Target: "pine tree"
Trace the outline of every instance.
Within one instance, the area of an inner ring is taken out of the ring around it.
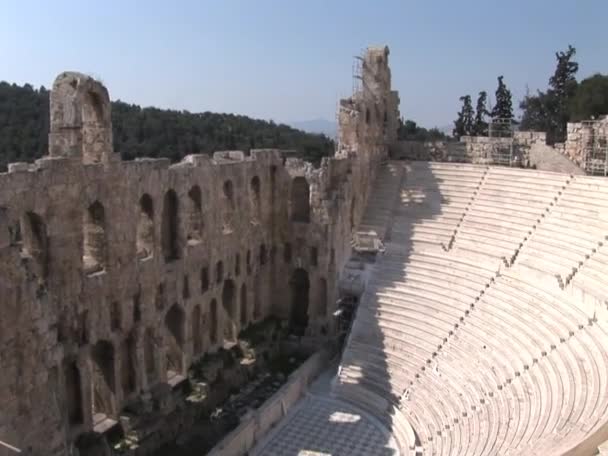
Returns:
[[[522,129],[543,131],[547,132],[547,142],[551,144],[565,140],[566,134],[566,125],[570,118],[571,106],[576,95],[578,85],[575,76],[578,70],[578,63],[572,60],[577,52],[570,44],[565,52],[559,52],[555,54],[557,62],[555,71],[549,82],[549,89],[545,92],[540,91],[535,95],[527,95],[519,105],[523,112],[521,124]]]
[[[564,141],[566,136],[566,126],[569,119],[569,105],[576,92],[577,87],[576,74],[578,70],[578,63],[571,60],[576,53],[576,49],[569,44],[567,51],[556,53],[557,65],[554,75],[550,79],[549,84],[550,88],[548,92],[551,102],[548,107],[548,111],[550,119],[549,123],[554,140],[559,141]]]
[[[473,135],[474,119],[474,112],[472,106],[471,99],[471,95],[460,96],[460,100],[463,104],[459,113],[457,119],[454,123],[453,136],[457,138],[468,135]]]
[[[492,110],[491,114],[492,120],[501,119],[513,119],[512,96],[510,91],[507,87],[503,80],[504,78],[502,75],[497,78],[498,80],[498,85],[497,89],[495,93],[496,103]]]
[[[473,128],[473,134],[476,136],[486,136],[488,133],[488,124],[485,120],[486,116],[489,115],[486,104],[487,104],[487,93],[484,91],[480,91],[478,95],[475,117]]]

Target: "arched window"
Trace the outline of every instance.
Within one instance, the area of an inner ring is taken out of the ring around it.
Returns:
[[[325,278],[320,278],[318,284],[318,298],[317,315],[320,317],[325,317],[327,314],[327,298],[328,300],[327,282]]]
[[[236,208],[235,206],[233,185],[232,181],[228,180],[223,183],[223,226],[222,228],[224,233],[227,234],[232,232],[234,228],[234,213]]]
[[[221,260],[216,263],[216,283],[219,284],[223,281],[224,274],[224,270],[223,263]]]
[[[193,352],[195,356],[203,352],[203,335],[201,325],[201,313],[200,306],[196,305],[192,312],[191,321],[191,325],[193,344]]]
[[[186,273],[183,277],[182,290],[182,296],[183,300],[186,300],[190,298],[190,294],[189,277]]]
[[[240,292],[240,322],[241,328],[245,328],[247,324],[248,320],[247,299],[247,292],[246,285],[242,284]]]
[[[83,406],[81,384],[81,377],[79,368],[76,361],[72,360],[64,362],[64,372],[66,395],[66,406],[68,418],[70,425],[78,425],[83,423]]]
[[[152,198],[148,194],[144,194],[140,200],[140,207],[136,238],[137,258],[142,259],[150,258],[153,256],[154,246],[154,207]]]
[[[167,377],[171,378],[176,375],[182,373],[183,367],[184,328],[184,312],[176,302],[169,310],[165,317],[165,326],[167,330],[168,339],[167,356]]]
[[[213,299],[210,304],[210,339],[212,344],[217,344],[217,327],[218,323],[217,300]]]
[[[145,332],[144,339],[144,361],[145,365],[146,375],[148,386],[152,386],[157,379],[156,359],[155,356],[156,351],[154,333],[152,328],[147,328]]]
[[[207,267],[202,267],[201,270],[200,278],[201,286],[201,293],[205,293],[209,288],[209,271]]]
[[[91,377],[92,385],[93,405],[92,409],[93,415],[100,414],[104,414],[112,417],[114,408],[115,382],[114,374],[115,370],[115,357],[113,345],[108,341],[99,341],[93,347],[91,351],[91,355],[93,363],[93,371]]]
[[[90,205],[85,214],[83,222],[83,264],[85,272],[89,274],[101,271],[105,268],[107,248],[106,230],[105,211],[103,206],[98,200]]]
[[[136,339],[135,335],[132,331],[122,344],[122,354],[121,358],[122,364],[120,372],[123,392],[127,395],[134,393],[137,389],[136,362],[137,357],[136,348]]]
[[[236,341],[237,334],[236,333],[237,324],[236,313],[236,292],[234,282],[231,280],[225,280],[222,292],[222,305],[224,312],[224,340],[231,342]]]
[[[54,83],[50,96],[51,113],[50,124],[49,149],[51,156],[60,156],[81,157],[84,164],[100,163],[107,159],[113,154],[112,141],[111,106],[107,89],[99,82],[83,74],[72,72],[64,72],[58,76]]]
[[[262,315],[262,307],[261,298],[262,300],[261,293],[260,280],[254,280],[254,299],[253,318],[255,322],[260,319]]]
[[[239,253],[236,253],[235,256],[235,275],[237,278],[240,274],[241,268],[241,258]]]
[[[371,117],[371,112],[369,108],[366,108],[365,115],[365,123],[368,124],[370,123]]]
[[[285,243],[284,245],[283,254],[283,258],[285,263],[290,263],[292,258],[292,253],[291,244],[289,243]]]
[[[162,233],[162,244],[163,254],[166,262],[172,261],[177,259],[180,257],[179,234],[179,204],[177,195],[174,190],[169,190],[165,193],[163,205],[163,213],[161,229]]]
[[[24,216],[21,221],[22,247],[23,249],[22,253],[26,256],[30,257],[34,260],[37,267],[37,274],[42,278],[46,278],[48,271],[48,238],[45,223],[39,215],[33,212],[27,212]]]
[[[246,266],[248,276],[252,271],[251,256],[251,250],[248,250],[246,254]]]
[[[261,218],[261,189],[260,180],[258,176],[254,176],[251,180],[250,187],[251,210],[252,216],[252,221],[255,223],[259,223]]]
[[[305,269],[298,268],[293,273],[290,281],[291,295],[290,328],[292,332],[297,335],[303,336],[308,325],[309,288],[309,281],[308,274]]]
[[[261,266],[265,265],[267,260],[267,252],[265,244],[261,244],[259,248],[259,262]]]
[[[295,222],[301,222],[308,223],[310,219],[309,184],[304,177],[299,176],[293,179],[291,189],[291,220]]]
[[[202,238],[203,225],[202,212],[202,197],[200,187],[196,185],[190,189],[188,194],[189,204],[188,216],[189,222],[187,240],[189,244],[197,244]]]

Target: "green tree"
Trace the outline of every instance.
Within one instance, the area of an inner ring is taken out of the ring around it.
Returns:
[[[551,144],[565,140],[567,123],[570,119],[570,112],[577,89],[577,82],[575,77],[578,70],[578,63],[573,60],[577,50],[570,45],[565,52],[555,52],[557,62],[555,71],[549,80],[549,89],[545,92],[540,91],[534,96],[527,95],[519,105],[523,112],[521,123],[521,129],[545,131],[547,135],[547,142]]]
[[[334,149],[334,142],[324,135],[307,133],[272,121],[259,120],[233,114],[199,113],[151,108],[143,108],[116,100],[112,105],[112,114],[114,149],[126,160],[142,157],[165,157],[175,161],[181,160],[185,155],[196,153],[210,153],[221,150],[236,149],[247,152],[253,148],[277,148],[295,150],[297,156],[314,163],[319,163],[323,157],[331,154]],[[38,91],[28,84],[21,86],[0,81],[0,170],[4,170],[9,162],[31,161],[46,154],[48,149],[49,107],[49,92],[42,86]]]
[[[401,140],[430,141],[447,140],[447,135],[436,128],[427,129],[423,127],[419,127],[416,122],[408,119],[399,118],[398,135],[398,139]]]
[[[593,118],[598,118],[599,116],[608,114],[608,75],[597,74],[585,79],[578,84],[576,92],[570,102],[569,111],[569,120],[574,122]]]
[[[502,75],[497,78],[498,82],[498,86],[495,93],[495,97],[496,101],[491,113],[492,119],[513,119],[512,94],[504,82],[504,78]]]
[[[473,135],[474,119],[474,113],[473,109],[470,95],[460,96],[460,101],[462,102],[462,106],[457,118],[454,123],[453,136],[456,138],[460,138],[462,136]]]
[[[485,119],[489,114],[487,107],[487,94],[484,90],[478,93],[478,100],[477,98],[475,117],[473,127],[473,134],[477,136],[486,136],[488,133],[488,124]]]

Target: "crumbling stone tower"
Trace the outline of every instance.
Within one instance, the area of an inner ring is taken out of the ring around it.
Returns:
[[[118,423],[123,409],[134,400],[161,405],[159,412],[169,416],[174,410],[166,398],[185,378],[190,364],[234,340],[239,331],[272,315],[302,329],[304,338],[317,345],[332,336],[338,277],[349,256],[352,225],[363,209],[376,164],[385,157],[393,135],[396,95],[391,91],[386,48],[372,48],[365,54],[364,92],[342,102],[340,148],[336,156],[323,159],[320,169],[298,159],[285,159],[279,150],[228,151],[207,155],[192,155],[173,165],[166,159],[141,159],[123,162],[113,150],[110,100],[107,88],[87,75],[71,72],[59,74],[53,86],[50,103],[49,155],[33,163],[13,163],[0,177],[0,302],[0,439],[34,456],[66,455],[79,446],[82,435],[99,436]]]

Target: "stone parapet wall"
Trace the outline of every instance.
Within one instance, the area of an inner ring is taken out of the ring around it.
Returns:
[[[556,144],[555,146],[561,149],[567,157],[578,165],[582,165],[585,158],[585,149],[592,147],[594,143],[602,145],[606,148],[606,142],[608,138],[608,115],[596,121],[590,121],[571,123],[567,123],[567,140],[562,144]]]

